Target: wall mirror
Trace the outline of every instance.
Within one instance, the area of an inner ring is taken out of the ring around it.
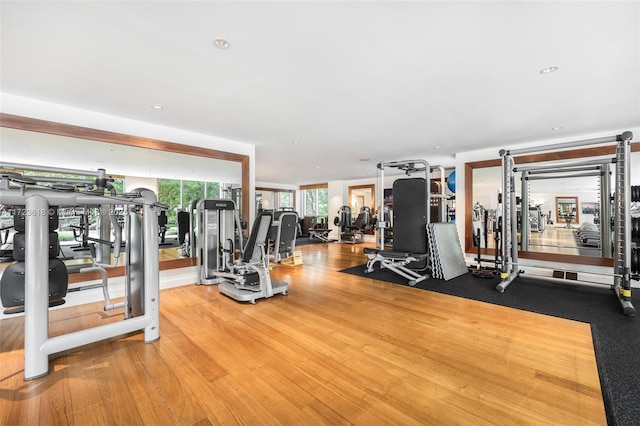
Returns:
[[[138,177],[214,181],[229,183],[240,188],[242,220],[249,222],[249,156],[193,146],[70,125],[42,120],[0,113],[0,124],[2,135],[2,144],[0,148],[2,160],[8,162],[29,164],[29,159],[43,156],[50,159],[47,165],[84,170],[93,170],[104,167],[108,174],[129,175]],[[160,270],[187,266],[195,264],[193,258],[165,260],[161,261]],[[56,148],[61,143],[66,147],[62,158]],[[113,271],[114,275],[118,275],[118,271]]]
[[[371,208],[372,212],[374,211],[375,201],[375,185],[371,184],[365,185],[348,186],[348,195],[349,205],[352,212],[352,216],[356,217],[362,207],[366,206]]]
[[[559,224],[565,223],[567,228],[568,228],[572,225],[580,224],[579,214],[578,207],[578,197],[561,196],[563,197],[555,197],[556,210]]]
[[[598,223],[599,207],[599,178],[593,177],[567,178],[558,177],[552,179],[529,182],[529,205],[524,214],[519,210],[518,221],[527,219],[530,226],[530,244],[526,251],[519,250],[519,256],[528,259],[565,263],[588,264],[603,266],[613,266],[612,259],[602,257],[597,247],[583,247],[575,236],[575,231],[584,222]],[[491,258],[495,253],[495,244],[492,218],[499,206],[498,199],[501,188],[501,160],[497,159],[466,163],[465,168],[465,251],[471,254],[478,253],[473,233],[475,222],[484,219],[479,215],[486,210],[488,234],[481,242],[481,252]],[[614,155],[615,145],[604,146],[521,156],[515,158],[517,165],[548,162],[556,164],[563,161],[576,161],[595,158],[610,158]],[[640,172],[632,165],[640,162],[640,143],[633,143],[631,149],[631,179],[632,185],[640,184]],[[515,173],[516,194],[520,195],[521,189],[520,173]],[[575,214],[568,225],[566,221],[566,212],[573,212],[575,207]],[[556,199],[561,202],[559,207]]]
[[[255,196],[256,212],[260,212],[264,210],[271,210],[275,211],[285,209],[295,209],[295,191],[291,190],[260,187],[256,187],[255,192]]]

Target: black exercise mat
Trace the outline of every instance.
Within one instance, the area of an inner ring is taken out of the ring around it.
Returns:
[[[613,291],[602,288],[560,284],[521,275],[502,294],[495,290],[500,278],[485,279],[474,277],[469,273],[448,281],[433,279],[428,279],[417,284],[416,288],[524,310],[578,321],[590,323],[608,423],[612,425],[640,425],[640,318],[630,317],[623,314],[618,300]],[[369,274],[365,274],[365,264],[339,271],[341,272],[407,286],[407,280],[386,269],[378,269]],[[635,308],[640,309],[640,289],[632,293],[632,300]]]

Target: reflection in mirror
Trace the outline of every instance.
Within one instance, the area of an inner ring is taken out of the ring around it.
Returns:
[[[348,195],[349,205],[353,214],[357,215],[360,211],[361,208],[366,206],[371,208],[373,212],[375,204],[375,199],[374,195],[375,191],[375,185],[371,184],[369,185],[361,185],[349,186],[348,191]]]
[[[295,209],[295,191],[283,189],[263,188],[258,188],[257,186],[255,194],[256,212],[261,212],[267,210],[271,210],[276,211],[286,209]]]
[[[109,175],[125,176],[125,185],[155,187],[151,189],[158,192],[158,178],[181,181],[202,182],[211,182],[206,193],[211,196],[211,190],[217,188],[223,197],[227,188],[239,202],[243,220],[249,221],[249,157],[245,155],[98,130],[0,113],[0,119],[2,143],[1,147],[2,161],[9,162],[39,164],[86,170],[105,169]],[[190,265],[192,259],[177,259],[169,262],[161,262],[161,270]],[[185,185],[179,185],[181,192]]]
[[[124,176],[232,183],[240,185],[241,181],[241,165],[236,162],[179,153],[175,153],[96,141],[79,138],[46,134],[2,127],[1,132],[3,147],[2,152],[2,161],[40,165],[54,165],[58,167],[81,170],[96,170],[101,167],[109,174]]]
[[[526,227],[527,237],[524,242],[521,234],[519,238],[520,243],[524,245],[526,251],[572,255],[595,254],[591,247],[584,247],[577,234],[577,227],[584,222],[598,224],[598,217],[593,214],[580,216],[578,199],[587,200],[598,204],[600,190],[598,178],[594,176],[575,178],[565,178],[558,176],[552,179],[526,180],[528,196],[525,201],[520,188],[522,182],[520,173],[516,173],[516,196],[523,199],[518,208],[518,233],[522,232],[522,221],[527,220]],[[473,170],[473,198],[475,202],[473,212],[473,228],[482,230],[480,237],[481,248],[494,248],[498,237],[494,232],[497,225],[497,218],[501,215],[500,206],[498,202],[500,186],[500,167],[490,167]],[[528,208],[523,211],[523,203],[528,203]],[[568,192],[579,196],[564,196]],[[477,236],[474,245],[476,246]]]
[[[528,247],[519,254],[523,258],[572,263],[585,263],[603,266],[612,266],[611,259],[603,258],[599,238],[586,232],[581,236],[582,229],[591,230],[596,229],[597,236],[601,225],[601,193],[603,184],[598,176],[563,177],[558,175],[548,179],[528,180],[528,215],[524,215],[520,205],[518,215],[519,242],[522,243],[521,228],[523,215],[527,219]],[[477,250],[476,241],[480,241],[482,254],[495,255],[495,231],[501,215],[501,206],[498,202],[501,185],[501,172],[500,159],[465,164],[465,182],[470,191],[466,191],[465,252],[476,254]],[[517,159],[516,164],[538,165],[587,159],[602,159],[611,158],[615,147],[611,146],[525,156]],[[635,143],[632,147],[632,165],[640,161],[639,144]],[[521,197],[521,173],[515,173],[516,196]],[[631,167],[633,185],[640,183],[638,168]],[[485,230],[478,239],[476,233],[479,228]],[[605,256],[610,258],[610,250],[605,250]],[[613,176],[608,179],[613,184]]]
[[[577,208],[578,204],[578,197],[557,197],[556,195],[555,199],[557,216],[558,220],[558,225],[562,225],[564,223],[566,228],[572,228],[571,224],[572,225],[580,223],[579,216]]]

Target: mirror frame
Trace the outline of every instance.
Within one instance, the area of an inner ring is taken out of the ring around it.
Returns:
[[[348,205],[351,206],[352,192],[353,190],[366,189],[370,189],[371,191],[371,205],[369,205],[372,211],[372,215],[375,210],[375,184],[364,184],[362,185],[357,185],[349,186],[348,189]]]
[[[473,173],[474,169],[490,167],[501,167],[501,158],[481,161],[465,163],[464,169],[465,183],[464,203],[465,207],[465,253],[477,254],[477,248],[473,246],[472,222],[473,202]],[[611,145],[572,150],[551,152],[514,157],[516,165],[528,163],[548,161],[557,161],[610,155],[615,155],[616,145]],[[612,267],[613,259],[609,258],[556,254],[537,252],[524,252],[519,249],[518,254],[519,258],[562,263],[583,264]],[[634,141],[631,145],[631,152],[640,152],[640,143]],[[481,248],[481,254],[494,256],[494,249]],[[502,186],[500,182],[496,190]]]
[[[572,196],[555,196],[555,205],[557,218],[557,222],[561,223],[560,218],[560,204],[574,204],[575,216],[569,223],[573,225],[574,224],[580,224],[579,217],[579,210],[578,197]],[[564,200],[571,200],[572,203],[563,202]],[[566,222],[566,217],[562,219]]]
[[[189,145],[136,136],[66,124],[4,113],[0,113],[0,127],[16,129],[42,133],[97,141],[180,154],[192,155],[220,160],[239,162],[241,166],[242,206],[242,219],[249,224],[250,159],[248,155],[233,153]],[[173,269],[195,265],[195,258],[183,258],[185,259],[166,260],[160,261],[160,270]],[[109,270],[109,276],[123,275],[115,267]]]

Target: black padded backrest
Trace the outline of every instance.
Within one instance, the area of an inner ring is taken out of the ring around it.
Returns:
[[[166,211],[162,210],[161,210],[159,214],[158,221],[158,225],[159,227],[166,226],[168,222],[168,218],[166,214]]]
[[[280,240],[292,239],[294,237],[287,233],[287,229],[292,226],[297,230],[297,225],[298,217],[296,213],[291,210],[280,210],[273,213],[273,221],[268,236],[269,240],[275,241],[278,237],[278,227],[280,227]],[[293,220],[295,223],[291,224]]]
[[[426,230],[427,220],[426,216],[427,212],[427,193],[426,180],[423,178],[413,178],[409,179],[399,179],[394,182],[393,189],[393,213],[394,217],[393,232],[393,251],[427,253],[427,234]]]
[[[185,211],[181,211],[177,213],[178,233],[178,240],[180,245],[185,243],[186,236],[189,232],[190,222],[189,224],[190,218],[189,213]]]
[[[272,212],[263,212],[258,215],[253,224],[252,230],[245,246],[242,258],[242,261],[246,263],[254,263],[260,261],[261,255],[260,244],[264,244],[266,245],[269,232],[273,219]]]
[[[289,242],[295,239],[297,232],[298,217],[297,213],[290,211],[286,211],[284,212],[280,212],[278,220],[279,220],[281,229],[280,233],[280,237],[281,241],[285,241]]]
[[[25,232],[26,225],[25,214],[27,214],[25,206],[14,206],[14,227],[17,232]],[[57,229],[59,225],[59,220],[58,211],[56,206],[51,206],[48,208],[49,220],[49,231],[53,231]]]
[[[365,220],[365,213],[359,213],[359,214],[355,221],[354,222],[352,227],[356,229],[364,229],[366,225]]]
[[[13,244],[13,256],[14,260],[19,261],[25,261],[25,254],[26,234],[21,232],[14,233]],[[59,245],[59,240],[57,232],[50,232],[49,235],[49,251],[48,258],[54,258],[58,256],[60,246]]]
[[[278,225],[275,223],[279,221],[282,211],[279,211],[273,214],[273,221],[268,234],[268,239],[272,241],[275,241],[278,237]]]
[[[4,271],[0,280],[0,299],[4,307],[10,307],[19,306],[24,304],[25,285],[25,262],[18,262],[11,265]],[[51,300],[65,298],[68,288],[68,276],[65,264],[59,259],[49,259],[49,297]]]

